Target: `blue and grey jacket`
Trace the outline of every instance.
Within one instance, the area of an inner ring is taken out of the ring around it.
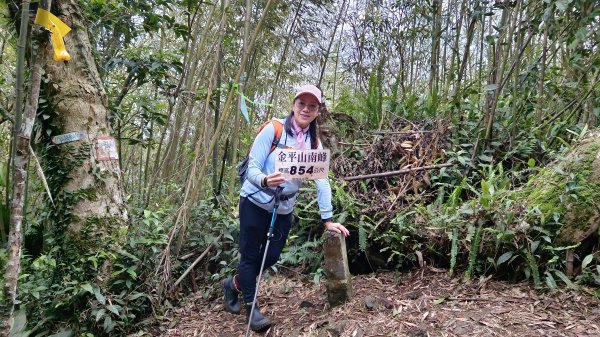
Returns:
[[[272,142],[275,133],[273,124],[269,122],[256,137],[250,150],[247,174],[247,178],[242,186],[240,194],[243,197],[247,197],[256,205],[268,211],[272,211],[274,207],[274,188],[270,188],[272,191],[266,191],[260,187],[262,181],[265,176],[275,171],[275,151],[270,152]],[[317,190],[318,203],[322,220],[332,218],[333,214],[331,188],[328,179],[315,179]],[[301,183],[301,181],[287,181],[280,185],[283,189],[280,195],[290,196],[289,199],[281,201],[277,213],[280,214],[288,214],[292,212]],[[296,138],[288,135],[284,128],[283,132],[279,141],[279,147],[296,147]],[[306,134],[305,144],[311,144],[310,134]],[[323,149],[322,144],[319,143],[318,149]],[[277,119],[283,123],[285,123],[285,119]]]

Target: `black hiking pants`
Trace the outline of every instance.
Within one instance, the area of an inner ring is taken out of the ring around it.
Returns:
[[[272,213],[265,210],[254,204],[247,197],[241,197],[239,205],[240,227],[240,262],[238,270],[238,280],[242,290],[244,303],[250,303],[253,301],[256,288],[256,283],[263,257],[266,243],[268,230],[272,219]],[[276,263],[284,247],[291,227],[293,222],[293,213],[287,214],[277,214],[273,234],[266,257],[264,269],[267,269]]]

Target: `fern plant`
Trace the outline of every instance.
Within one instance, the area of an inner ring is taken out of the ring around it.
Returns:
[[[540,288],[541,284],[538,264],[533,254],[534,249],[533,246],[533,242],[532,245],[531,249],[525,249],[524,252],[526,256],[527,261],[530,272],[533,279],[534,285],[536,288]]]
[[[456,264],[458,252],[458,232],[457,228],[453,228],[451,234],[451,256],[450,265],[449,276],[452,277],[453,275]]]
[[[482,237],[483,230],[481,225],[479,225],[476,230],[471,244],[470,252],[468,262],[468,266],[467,270],[465,274],[465,278],[468,279],[472,277],[473,273],[478,261],[478,257],[479,249]]]

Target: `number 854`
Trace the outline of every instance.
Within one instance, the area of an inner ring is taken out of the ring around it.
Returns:
[[[298,174],[298,175],[302,175],[306,173],[308,174],[312,174],[314,169],[314,167],[313,166],[309,166],[307,169],[306,166],[291,166],[289,172],[289,174],[293,175]]]

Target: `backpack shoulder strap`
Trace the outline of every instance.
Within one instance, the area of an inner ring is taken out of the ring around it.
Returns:
[[[283,123],[277,120],[272,120],[268,122],[267,123],[273,123],[274,129],[274,137],[271,146],[270,152],[273,152],[276,148],[280,140],[281,136],[283,132]]]

